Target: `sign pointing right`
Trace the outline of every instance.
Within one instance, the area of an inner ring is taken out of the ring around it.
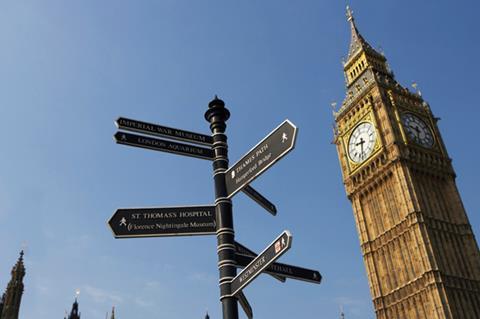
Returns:
[[[287,119],[278,127],[260,142],[249,152],[245,155],[236,163],[227,170],[225,174],[227,193],[228,198],[230,198],[264,172],[271,166],[294,148],[296,137],[297,127]]]
[[[248,264],[231,282],[231,295],[236,295],[237,294],[254,279],[261,274],[264,269],[265,269],[287,251],[291,247],[292,241],[292,234],[287,230],[286,230],[278,237],[261,253]]]

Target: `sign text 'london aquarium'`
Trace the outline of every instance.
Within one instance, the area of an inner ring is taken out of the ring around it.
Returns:
[[[213,150],[208,148],[199,147],[191,145],[178,143],[170,141],[154,138],[133,134],[122,132],[117,132],[114,136],[116,142],[120,144],[132,146],[154,150],[195,157],[208,160],[212,160],[214,155]]]

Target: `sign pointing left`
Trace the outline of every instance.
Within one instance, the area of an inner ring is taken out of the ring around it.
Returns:
[[[155,135],[188,142],[191,143],[201,144],[210,146],[213,142],[213,138],[211,136],[188,131],[178,129],[140,121],[135,120],[122,117],[119,117],[115,122],[115,123],[119,129],[142,133],[142,134]]]
[[[208,160],[212,160],[214,156],[213,150],[208,148],[199,147],[191,145],[178,143],[165,140],[138,135],[129,133],[121,132],[117,132],[114,136],[116,143],[126,145],[149,149],[183,155],[204,159]]]
[[[109,220],[108,223],[113,233],[116,238],[141,237],[182,236],[180,235],[214,235],[216,232],[216,227],[215,206],[186,206],[182,207],[139,208],[118,209]]]

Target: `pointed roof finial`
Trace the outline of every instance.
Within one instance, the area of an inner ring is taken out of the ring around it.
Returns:
[[[353,12],[348,4],[346,7],[346,11],[347,21],[353,21],[354,19]]]
[[[361,50],[367,50],[372,51],[378,54],[362,36],[358,30],[356,26],[354,17],[353,12],[348,5],[346,8],[346,15],[347,19],[350,23],[351,31],[351,38],[348,55],[347,54],[346,63],[353,57]]]
[[[16,263],[13,267],[11,273],[12,277],[18,278],[16,279],[18,280],[22,280],[25,274],[25,269],[23,257],[24,257],[24,252],[25,251],[21,250],[19,256],[19,257]]]

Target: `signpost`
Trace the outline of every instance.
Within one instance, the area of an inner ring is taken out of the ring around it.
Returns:
[[[251,262],[257,255],[257,254],[245,246],[235,241],[237,267],[243,268]],[[280,281],[281,282],[285,282],[286,278],[282,276],[271,274],[272,277]],[[241,265],[239,262],[239,258],[243,258],[242,257],[247,258],[249,260],[246,264],[243,259]]]
[[[252,187],[249,184],[242,189],[242,191],[261,206],[267,210],[270,213],[275,216],[277,214],[277,210],[274,204],[272,203],[267,199],[259,193]]]
[[[143,148],[154,150],[189,156],[209,160],[213,160],[213,152],[211,149],[199,147],[191,145],[178,143],[165,140],[138,135],[129,133],[121,132],[117,132],[114,136],[116,143],[121,144]]]
[[[134,120],[122,117],[119,117],[115,122],[118,129],[136,132],[149,135],[154,135],[192,143],[206,145],[210,147],[213,141],[211,136],[201,134],[168,127],[150,123]]]
[[[254,279],[265,269],[290,248],[292,243],[292,237],[289,231],[284,231],[281,235],[274,240],[267,248],[249,263],[231,282],[231,294],[235,295],[239,292]]]
[[[114,137],[117,143],[136,147],[168,152],[210,160],[213,160],[213,150],[184,144],[148,137],[141,135],[131,134],[123,132],[117,132]],[[213,142],[213,138],[207,135],[168,127],[122,117],[119,117],[115,122],[118,129],[150,135],[165,137],[176,140],[185,141],[189,143],[211,146]],[[277,210],[274,204],[264,197],[251,186],[248,185],[243,188],[243,192],[273,215],[276,215]]]
[[[118,209],[109,220],[108,224],[116,238],[143,237],[179,236],[198,235],[214,235],[216,231],[215,206],[208,206],[167,207],[153,208],[134,208]]]
[[[225,178],[228,196],[230,198],[260,175],[294,148],[297,130],[296,126],[287,119],[281,125],[274,130],[236,163],[227,170]]]
[[[274,276],[278,276],[282,278],[287,278],[310,282],[319,284],[322,277],[318,271],[286,264],[278,263],[273,263],[263,271],[267,274]],[[243,268],[249,265],[253,261],[254,257],[237,254],[237,267]]]
[[[268,135],[232,167],[228,168],[228,146],[226,132],[226,122],[231,116],[223,101],[216,97],[209,104],[204,118],[210,123],[211,136],[121,117],[114,121],[120,131],[114,135],[115,141],[120,144],[198,158],[212,161],[215,196],[215,205],[175,207],[141,208],[126,208],[118,209],[109,220],[108,224],[116,238],[154,237],[198,235],[216,235],[219,277],[220,299],[222,306],[223,319],[238,319],[238,301],[249,319],[253,319],[253,310],[241,290],[264,271],[282,282],[289,278],[319,283],[322,278],[317,271],[274,262],[292,246],[292,235],[285,230],[274,242],[258,255],[235,241],[235,236],[231,198],[238,192],[242,191],[273,215],[277,214],[277,207],[249,185],[255,179],[294,148],[298,128],[287,119]],[[237,267],[245,267],[237,276]],[[171,140],[183,141],[189,144],[179,143]]]

